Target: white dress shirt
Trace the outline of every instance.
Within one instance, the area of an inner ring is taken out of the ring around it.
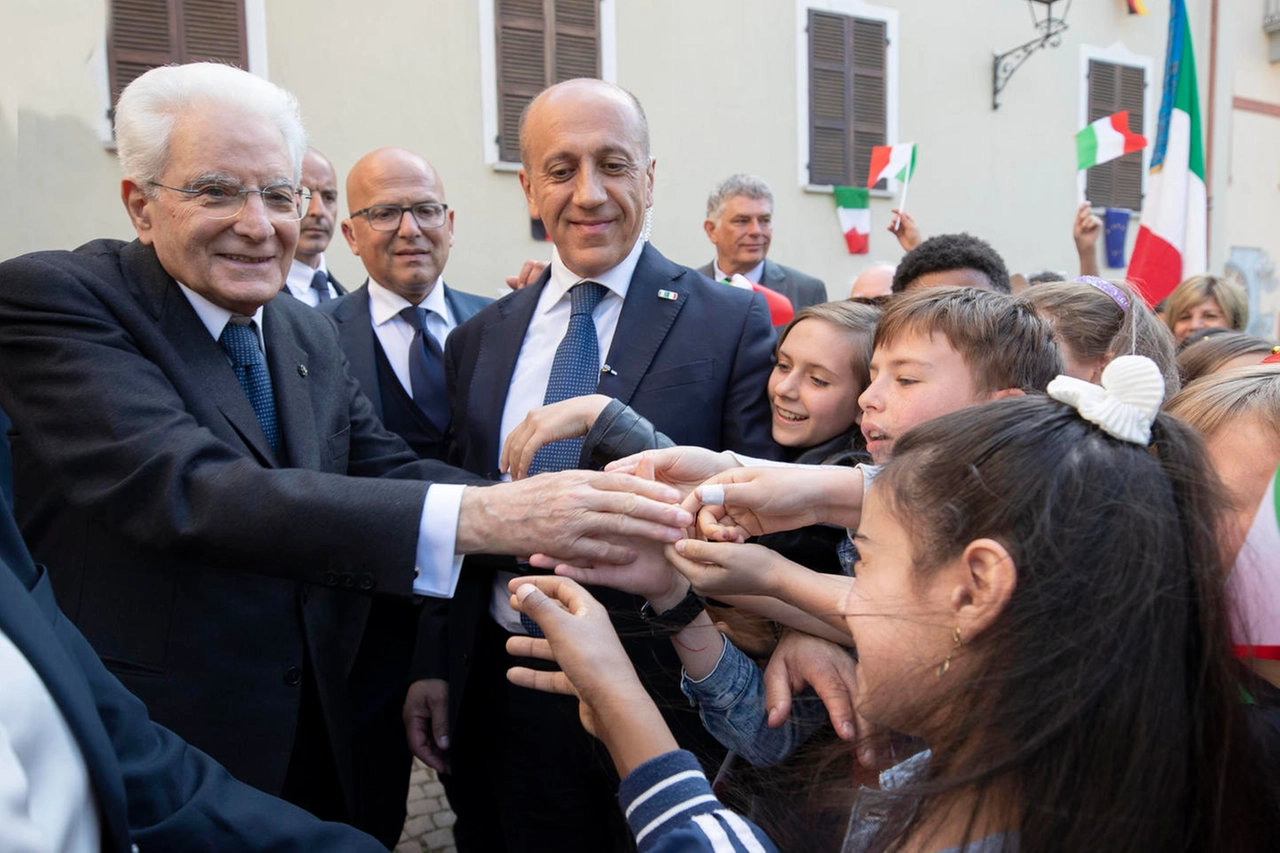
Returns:
[[[410,348],[416,329],[400,316],[400,312],[413,304],[403,297],[370,278],[368,284],[372,328],[397,378],[405,390],[412,396],[409,363]],[[449,333],[458,325],[445,299],[443,281],[438,278],[427,296],[418,306],[427,310],[427,331],[443,349]]]
[[[296,259],[291,262],[291,266],[286,278],[286,287],[292,296],[312,307],[316,307],[319,302],[318,293],[310,286],[316,270],[328,272],[324,259],[321,253],[318,268],[314,269],[308,265]],[[340,295],[329,282],[327,286],[331,298],[335,298]]]
[[[599,346],[600,366],[604,368],[627,292],[645,242],[638,238],[629,255],[614,268],[600,275],[585,279],[567,268],[557,253],[553,253],[550,278],[542,292],[529,323],[508,390],[500,427],[500,446],[504,445],[509,434],[523,421],[530,411],[543,405],[556,351],[568,328],[571,309],[570,288],[584,280],[594,281],[606,287],[608,291],[593,314]],[[506,583],[515,575],[499,571],[493,592],[489,613],[505,628],[522,633],[518,614],[511,608]]]
[[[753,283],[758,284],[762,283],[764,265],[765,261],[763,260],[751,270],[744,274],[744,277]],[[726,279],[730,279],[733,277],[719,268],[718,261],[713,262],[714,280],[723,283]]]
[[[0,849],[9,853],[85,853],[99,850],[101,838],[97,808],[84,757],[61,712],[37,672],[4,632],[0,630],[0,741]]]
[[[464,486],[453,484],[434,484],[428,487],[420,520],[413,590],[416,594],[438,597],[451,597],[456,587],[463,559],[455,554],[457,523]],[[203,323],[215,340],[219,339],[224,328],[234,314],[178,282],[179,286]],[[260,344],[265,357],[266,350],[262,327],[264,309],[260,306],[252,317],[256,321]]]

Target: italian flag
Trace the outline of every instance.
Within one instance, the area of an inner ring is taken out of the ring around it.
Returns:
[[[834,192],[840,226],[845,235],[849,254],[867,254],[869,250],[870,216],[869,203],[869,192],[867,188],[836,186]]]
[[[1139,151],[1146,147],[1147,141],[1144,136],[1129,131],[1129,111],[1122,111],[1095,121],[1076,135],[1076,143],[1078,159],[1078,169],[1083,170],[1107,162],[1134,151]]]
[[[867,187],[874,187],[881,179],[888,178],[900,181],[909,181],[913,174],[916,164],[914,143],[903,143],[890,146],[877,146],[872,149]]]
[[[1164,86],[1158,131],[1151,161],[1147,194],[1127,278],[1153,307],[1160,302],[1184,279],[1207,271],[1207,198],[1204,180],[1204,158],[1193,52],[1184,0],[1172,0]]]
[[[1280,495],[1277,491],[1277,479],[1273,476],[1227,580],[1226,586],[1232,608],[1233,636],[1238,657],[1280,660]]]

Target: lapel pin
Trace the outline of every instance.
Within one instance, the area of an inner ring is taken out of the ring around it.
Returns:
[[[678,300],[678,293],[668,290],[659,290],[657,294],[659,298],[667,300]]]
[[[308,376],[308,370],[306,366],[301,364],[297,366],[297,371],[299,376],[304,378]]]
[[[616,376],[618,375],[617,371],[609,365],[605,364],[601,369],[601,373]]]

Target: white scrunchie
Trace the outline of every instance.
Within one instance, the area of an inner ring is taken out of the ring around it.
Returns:
[[[1085,420],[1095,424],[1115,438],[1144,446],[1150,443],[1152,424],[1160,408],[1166,390],[1162,373],[1154,361],[1144,356],[1126,355],[1113,359],[1102,372],[1100,386],[1076,378],[1060,375],[1050,382],[1047,388],[1048,395],[1075,408]]]

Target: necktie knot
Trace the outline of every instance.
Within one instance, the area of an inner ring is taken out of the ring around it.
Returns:
[[[219,341],[231,359],[234,367],[241,368],[263,361],[256,330],[256,323],[252,320],[237,322],[234,318],[225,325]]]
[[[317,294],[319,301],[323,301],[331,299],[329,290],[328,275],[326,271],[322,269],[317,269],[313,274],[310,286]]]
[[[420,306],[411,305],[406,307],[399,312],[399,315],[413,328],[415,332],[421,332],[426,333],[427,329],[427,319],[428,311]]]
[[[592,315],[608,290],[605,286],[593,281],[583,281],[573,286],[570,291],[571,303],[571,317],[583,314]]]

